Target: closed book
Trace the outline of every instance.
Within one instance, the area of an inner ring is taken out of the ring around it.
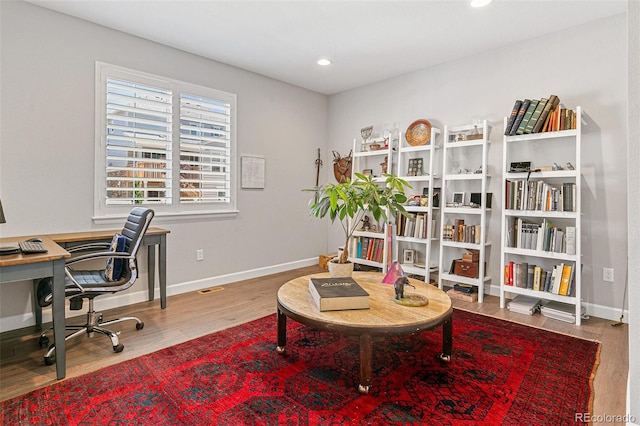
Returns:
[[[516,132],[516,135],[520,135],[524,134],[524,128],[525,130],[527,124],[534,112],[539,102],[539,100],[531,100],[526,112]]]
[[[530,104],[531,100],[527,99],[525,99],[520,107],[520,108],[512,126],[509,135],[511,136],[516,135],[516,132],[523,119]]]
[[[554,282],[551,291],[551,293],[555,294],[559,294],[560,286],[564,267],[564,263],[559,263],[561,264],[555,266],[554,269]]]
[[[508,136],[510,134],[510,130],[514,123],[520,108],[522,104],[522,100],[516,100],[511,113],[509,117],[508,121],[506,125],[504,135]]]
[[[542,274],[542,268],[539,266],[535,266],[534,268],[533,289],[533,290],[540,291],[541,282]]]
[[[524,130],[524,134],[531,134],[540,117],[548,101],[548,98],[542,98],[538,103]]]
[[[559,103],[559,98],[555,95],[551,95],[548,100],[541,114],[533,128],[532,133],[537,133],[542,131],[544,127],[545,123],[548,123],[549,114],[554,111]]]
[[[564,265],[562,274],[561,281],[558,294],[561,295],[568,295],[569,288],[572,271],[572,266],[570,265]]]
[[[309,278],[309,290],[313,300],[320,311],[346,310],[355,309],[369,309],[369,294],[351,277],[344,278]]]
[[[568,255],[576,255],[576,226],[567,226],[565,230],[566,253]]]

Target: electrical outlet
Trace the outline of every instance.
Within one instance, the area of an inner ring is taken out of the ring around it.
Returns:
[[[603,268],[603,281],[608,282],[614,282],[614,269],[612,268]]]
[[[201,261],[204,260],[204,251],[203,249],[200,249],[196,250],[196,259],[197,261]]]

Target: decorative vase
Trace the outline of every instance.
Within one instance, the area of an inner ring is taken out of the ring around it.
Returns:
[[[338,278],[351,277],[353,272],[354,264],[350,262],[342,264],[334,261],[329,261],[328,265],[330,276],[333,278]]]

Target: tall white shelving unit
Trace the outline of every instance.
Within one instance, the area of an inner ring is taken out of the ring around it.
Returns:
[[[401,265],[404,272],[423,277],[425,282],[429,282],[430,274],[437,271],[438,237],[437,227],[440,219],[440,206],[434,206],[434,192],[439,185],[441,174],[442,159],[441,148],[441,130],[432,126],[429,142],[423,145],[411,146],[404,137],[398,149],[397,175],[408,182],[413,187],[406,193],[410,197],[414,196],[418,199],[423,199],[422,205],[414,206],[408,205],[404,207],[414,218],[421,216],[419,220],[405,221],[407,231],[401,235],[397,232],[404,230],[399,228],[398,217],[396,223],[394,245],[395,258]],[[409,250],[413,252],[412,260],[408,264],[404,256],[405,250]],[[415,168],[415,164],[420,164],[419,168]]]
[[[385,223],[375,224],[371,216],[372,225],[376,226],[377,230],[358,230],[354,232],[349,253],[349,260],[354,263],[378,268],[386,272],[386,265],[390,264],[391,254],[389,250],[389,245],[386,240],[387,228]],[[362,173],[368,169],[373,173],[377,182],[384,183],[382,164],[387,157],[387,173],[393,173],[393,168],[395,163],[393,142],[388,140],[385,148],[383,138],[373,138],[364,143],[354,138],[352,156],[352,179],[356,178],[354,173]],[[369,243],[373,243],[379,248],[377,257],[374,250],[370,256],[367,255]],[[372,145],[382,146],[382,149],[371,149]],[[367,247],[362,243],[367,242]],[[360,250],[357,249],[360,243]],[[360,251],[361,255],[357,256]]]
[[[503,159],[503,194],[505,194],[502,223],[501,266],[503,271],[500,288],[500,306],[504,309],[507,297],[521,294],[548,301],[554,301],[574,306],[575,310],[575,323],[580,326],[581,320],[581,177],[581,107],[576,107],[576,129],[511,136],[504,136]],[[513,283],[513,274],[506,269],[518,264],[523,264],[540,266],[548,275],[557,264],[571,265],[574,273],[570,292],[566,295],[557,294],[553,292],[518,286]],[[542,229],[549,228],[561,231],[566,238],[567,228],[575,228],[575,237],[568,245],[566,239],[559,242],[560,251],[550,250],[536,246],[523,247],[521,236],[523,227],[518,230],[518,222],[526,224],[530,228],[542,233]],[[532,173],[518,173],[510,172],[511,162],[530,161]],[[523,195],[524,188],[529,183],[537,188],[547,188],[543,206],[534,200],[539,191],[528,191]],[[553,194],[560,195],[559,204],[550,204]],[[520,202],[519,193],[525,203],[533,197],[533,204],[526,205]],[[571,201],[567,210],[563,201],[568,196]],[[506,281],[511,274],[511,284]],[[566,249],[567,245],[571,246],[568,254]],[[512,189],[522,187],[522,191]]]
[[[443,149],[443,170],[441,203],[442,211],[440,230],[439,287],[452,286],[456,283],[471,285],[478,288],[478,302],[483,303],[484,285],[491,280],[486,271],[488,253],[491,243],[488,237],[489,194],[487,192],[489,178],[487,160],[488,156],[490,127],[485,119],[477,124],[451,127],[445,126]],[[477,277],[471,277],[454,274],[452,267],[454,260],[462,259],[462,253],[473,251],[478,252]],[[456,231],[454,235],[446,231],[446,226],[455,226],[458,220],[464,220],[464,232]],[[471,194],[479,194],[480,203],[476,205],[470,204]]]

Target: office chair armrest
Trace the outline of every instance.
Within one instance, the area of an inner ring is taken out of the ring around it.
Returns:
[[[111,245],[108,241],[103,243],[91,243],[74,246],[65,249],[70,253],[74,253],[82,251],[93,251],[109,249]]]
[[[92,260],[114,258],[124,258],[122,259],[135,258],[130,253],[126,252],[114,252],[109,251],[103,252],[91,253],[74,257],[66,261],[65,265],[67,266],[75,264],[81,262]]]

